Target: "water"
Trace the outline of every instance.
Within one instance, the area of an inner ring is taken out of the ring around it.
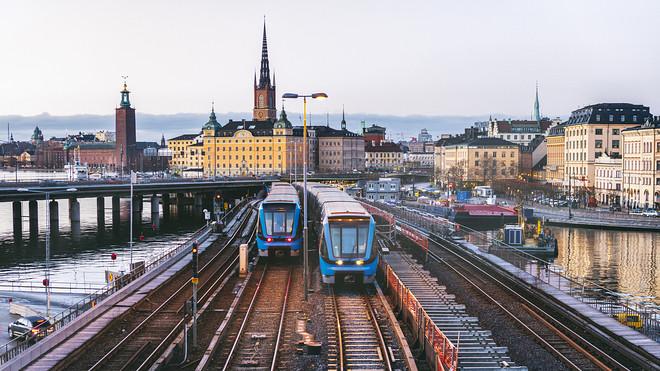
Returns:
[[[51,238],[50,287],[72,284],[97,286],[105,284],[105,270],[118,271],[127,271],[130,262],[129,235],[129,199],[121,199],[119,228],[113,230],[112,221],[111,198],[107,197],[105,201],[105,227],[98,229],[96,198],[79,199],[81,217],[80,228],[72,228],[68,215],[69,209],[68,200],[59,200],[59,233]],[[13,233],[12,208],[11,202],[0,203],[0,286],[7,286],[11,281],[40,286],[45,275],[45,238],[46,234],[45,211],[45,201],[38,201],[39,231],[37,238],[31,238],[29,231],[28,202],[22,202],[22,240],[15,240]],[[187,240],[192,233],[204,223],[202,215],[193,215],[190,209],[183,210],[180,216],[173,207],[168,218],[164,218],[161,210],[157,219],[151,220],[149,199],[145,198],[141,220],[134,228],[133,262],[146,260]],[[0,330],[17,317],[8,315],[8,299],[25,304],[41,312],[45,312],[45,294],[41,291],[26,293],[2,291],[0,295]],[[81,295],[60,295],[53,295],[53,314],[79,299]],[[112,252],[117,255],[116,261],[111,259]],[[0,331],[1,336],[6,337],[6,332]],[[140,241],[139,235],[144,235],[144,240]],[[159,227],[153,229],[153,223]]]
[[[558,240],[559,254],[555,261],[569,276],[588,279],[612,290],[638,296],[652,296],[654,302],[660,304],[660,233],[615,231],[590,229],[559,227],[550,227]]]

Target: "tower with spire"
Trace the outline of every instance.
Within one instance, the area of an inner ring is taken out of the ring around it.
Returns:
[[[343,105],[342,107],[342,113],[341,128],[342,130],[346,130],[346,126],[345,113]]]
[[[127,87],[126,77],[122,77],[124,78],[123,88],[121,92],[121,97],[120,106],[116,108],[115,117],[116,146],[115,151],[115,164],[116,170],[127,169],[135,169],[136,128],[135,109],[131,107],[129,96],[130,93]]]
[[[258,82],[255,72],[254,81],[254,99],[253,120],[260,121],[270,120],[274,121],[277,119],[276,110],[276,94],[275,77],[273,73],[272,83],[271,80],[267,44],[266,25],[264,21],[261,62],[259,77]]]
[[[536,86],[536,90],[534,107],[533,118],[537,123],[541,123],[540,106],[539,101],[538,86],[538,82],[537,80]]]

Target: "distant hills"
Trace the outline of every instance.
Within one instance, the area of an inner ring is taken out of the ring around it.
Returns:
[[[16,140],[28,140],[37,124],[46,138],[80,132],[95,132],[99,130],[107,130],[114,131],[114,115],[91,115],[53,116],[47,113],[34,116],[20,116],[16,115],[0,116],[0,141],[5,142],[7,138],[7,123]],[[458,133],[476,121],[483,121],[488,119],[488,115],[480,116],[396,116],[358,113],[346,115],[349,131],[360,131],[362,119],[369,125],[376,124],[386,127],[388,135],[395,141],[416,137],[422,128],[426,128],[435,137],[443,133]],[[137,136],[139,141],[159,141],[163,133],[166,139],[185,133],[192,133],[200,131],[203,124],[208,121],[208,114],[198,113],[156,114],[138,113],[136,118],[137,124]],[[339,128],[342,114],[330,114],[328,118],[324,115],[314,115],[311,119],[311,124],[318,125],[325,125],[328,120],[332,127]],[[243,112],[216,113],[219,122],[224,123],[231,119],[237,120],[251,118],[251,113]],[[287,112],[290,121],[295,125],[302,125],[302,114],[293,112]],[[506,117],[504,114],[497,117]]]

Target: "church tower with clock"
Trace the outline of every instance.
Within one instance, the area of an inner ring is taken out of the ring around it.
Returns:
[[[275,78],[273,74],[272,84],[271,81],[267,45],[266,26],[264,22],[260,75],[258,81],[255,73],[254,80],[254,99],[253,120],[258,121],[265,121],[269,120],[274,121],[277,119],[276,114],[276,93]]]

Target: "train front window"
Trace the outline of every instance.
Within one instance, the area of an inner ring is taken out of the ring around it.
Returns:
[[[332,246],[333,256],[336,258],[356,258],[363,257],[366,253],[369,226],[368,222],[361,222],[357,223],[353,222],[335,222],[330,224],[330,237]]]
[[[274,205],[266,205],[264,208],[264,221],[266,228],[266,235],[288,235],[292,234],[294,221],[294,206]]]

